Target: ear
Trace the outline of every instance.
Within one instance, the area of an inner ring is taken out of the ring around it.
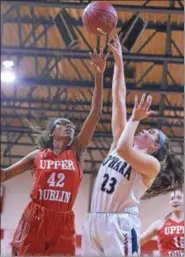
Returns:
[[[151,145],[150,145],[149,149],[148,149],[150,154],[154,153],[160,148],[160,144],[156,142],[154,143]]]
[[[153,144],[153,146],[157,151],[160,147],[160,144],[156,142]]]
[[[153,148],[154,152],[158,150],[160,148],[160,144],[156,142],[154,143],[153,143],[151,147]]]

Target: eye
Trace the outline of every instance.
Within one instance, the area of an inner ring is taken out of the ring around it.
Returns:
[[[152,129],[150,129],[149,132],[150,134],[154,134],[156,132]]]
[[[182,197],[181,196],[177,196],[177,199],[181,199]]]
[[[66,128],[72,128],[71,124],[66,124]]]

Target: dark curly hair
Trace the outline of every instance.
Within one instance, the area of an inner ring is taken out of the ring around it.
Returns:
[[[24,118],[22,120],[25,126],[29,128],[33,133],[34,137],[34,143],[37,148],[42,149],[49,149],[47,148],[53,149],[53,139],[52,135],[55,128],[57,124],[64,125],[69,125],[74,129],[75,129],[75,125],[69,120],[65,118],[49,118],[46,129],[42,129],[41,127],[33,125],[28,119]]]
[[[153,154],[152,155],[156,158],[158,159],[161,164],[161,169],[159,173],[149,189],[146,192],[142,198],[142,199],[146,199],[157,196],[158,195],[167,193],[178,189],[182,190],[182,188],[184,184],[184,172],[183,163],[180,157],[172,151],[171,152],[170,145],[170,141],[168,137],[160,130],[158,130],[159,132],[158,136],[157,141],[160,144],[160,148]]]

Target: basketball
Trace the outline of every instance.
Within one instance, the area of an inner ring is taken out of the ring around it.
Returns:
[[[115,9],[110,3],[102,1],[96,1],[98,2],[93,2],[88,5],[84,10],[82,20],[85,27],[88,32],[91,33],[98,35],[98,36],[103,35],[107,35],[116,27],[118,19],[117,13]]]

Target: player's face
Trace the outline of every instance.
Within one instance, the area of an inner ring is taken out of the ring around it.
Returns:
[[[75,131],[73,127],[68,124],[64,125],[56,125],[56,126],[53,133],[53,147],[59,149],[60,149],[64,146],[68,145],[71,140],[73,140]]]
[[[170,195],[170,200],[169,202],[172,209],[172,212],[179,211],[183,211],[184,207],[183,209],[184,205],[184,197],[182,192],[178,190],[174,192]]]
[[[138,148],[142,150],[143,149],[148,149],[152,145],[154,149],[155,152],[155,149],[159,148],[159,146],[157,142],[158,137],[159,135],[159,131],[157,129],[153,129],[145,130],[143,129],[142,131],[135,135],[134,140],[134,144],[137,145]]]

